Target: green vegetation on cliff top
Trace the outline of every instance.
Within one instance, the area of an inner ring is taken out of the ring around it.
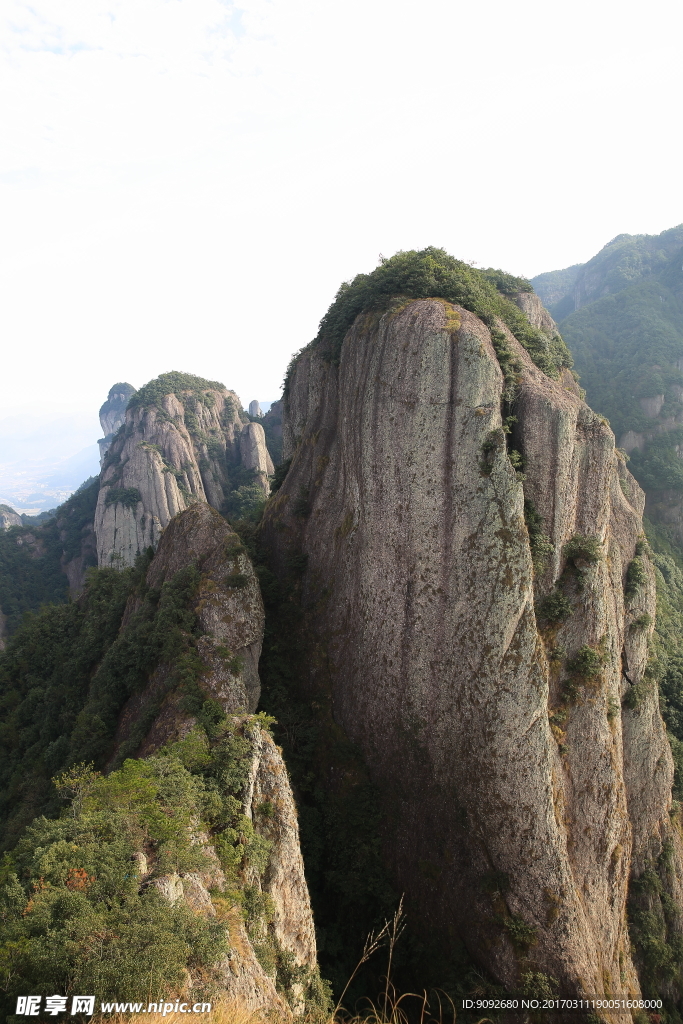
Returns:
[[[173,394],[180,395],[189,392],[198,397],[203,396],[205,392],[217,390],[222,392],[226,390],[225,385],[216,381],[210,381],[187,373],[176,371],[172,371],[163,374],[149,382],[131,396],[128,405],[130,409],[158,404],[166,395]]]
[[[321,349],[325,357],[335,362],[339,359],[344,336],[359,314],[366,312],[383,312],[390,309],[395,299],[441,298],[464,307],[477,315],[490,327],[495,327],[497,320],[502,320],[540,368],[551,376],[556,376],[562,367],[569,367],[573,364],[569,351],[558,334],[548,335],[532,326],[525,315],[510,297],[520,292],[533,290],[529,282],[493,269],[479,270],[451,256],[442,249],[430,247],[420,251],[399,252],[390,258],[382,260],[379,266],[369,274],[359,274],[352,281],[342,284],[333,303],[321,321],[318,335],[313,344]]]

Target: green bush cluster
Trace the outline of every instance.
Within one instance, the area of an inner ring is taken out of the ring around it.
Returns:
[[[555,548],[543,528],[544,522],[542,517],[530,500],[524,500],[524,515],[528,533],[533,564],[535,572],[539,574],[546,568]]]
[[[648,579],[645,567],[640,557],[635,557],[628,565],[625,578],[624,590],[626,598],[631,598],[636,595],[640,588],[646,584]]]
[[[91,570],[83,597],[76,603],[44,609],[16,632],[0,659],[0,706],[3,712],[0,734],[0,819],[4,819],[7,842],[37,813],[55,811],[49,780],[54,774],[75,761],[85,759],[101,767],[109,756],[120,710],[130,695],[141,691],[155,666],[167,665],[158,701],[173,687],[191,696],[203,666],[196,652],[196,619],[192,601],[200,576],[194,566],[181,570],[159,590],[146,588],[145,577],[151,551],[133,568]],[[157,710],[156,704],[142,715],[121,754],[125,756],[135,750]],[[135,595],[138,608],[121,630],[123,611],[130,596]]]
[[[254,483],[240,486],[229,492],[222,507],[222,512],[230,522],[245,520],[254,523],[259,521],[265,507],[266,500],[263,489]]]
[[[149,1000],[181,985],[187,970],[204,981],[209,997],[216,980],[212,967],[227,951],[224,929],[213,919],[194,914],[180,901],[173,906],[151,885],[144,886],[132,854],[144,851],[154,877],[175,870],[198,870],[206,863],[201,849],[192,842],[193,823],[202,818],[209,798],[205,787],[173,757],[161,757],[143,761],[126,761],[122,768],[105,778],[81,768],[75,772],[78,794],[60,819],[38,818],[27,828],[12,853],[5,856],[0,873],[0,1001],[7,1015],[13,1011],[17,995],[28,991],[48,995],[56,992],[95,991],[115,1000]],[[69,775],[60,782],[68,789]]]
[[[131,487],[127,488],[120,488],[110,487],[107,491],[105,499],[105,505],[108,506],[112,504],[120,504],[128,508],[134,509],[142,500],[139,489]]]
[[[603,557],[602,545],[597,537],[586,536],[578,534],[572,537],[563,547],[562,552],[565,559],[564,577],[573,577],[580,591],[584,588],[590,569],[598,563]]]
[[[537,934],[535,928],[527,923],[520,915],[510,915],[504,921],[504,929],[513,945],[518,949],[524,952],[528,951],[530,947],[536,943],[537,939]]]
[[[271,480],[271,494],[276,492],[282,485],[291,465],[292,460],[291,458],[280,463],[275,466],[275,472]]]
[[[590,565],[597,564],[602,557],[602,547],[597,537],[586,536],[577,534],[570,539],[563,547],[563,554],[566,559],[575,565],[579,562],[583,562]]]
[[[566,666],[569,673],[579,679],[591,681],[596,679],[600,676],[606,662],[606,654],[604,650],[592,647],[588,645],[583,645]]]
[[[673,983],[683,984],[683,936],[677,933],[676,924],[679,908],[662,881],[662,874],[666,872],[666,850],[662,850],[658,863],[652,863],[639,877],[632,879],[629,889],[628,914],[630,934],[636,950],[640,977],[644,992],[664,992]]]
[[[561,590],[556,588],[548,595],[539,601],[536,607],[537,615],[539,619],[550,624],[560,623],[566,620],[572,613],[572,608],[571,601]]]
[[[149,382],[129,398],[128,409],[134,409],[140,407],[159,406],[166,395],[174,394],[182,401],[188,392],[201,401],[212,404],[214,400],[213,395],[207,395],[206,391],[225,391],[225,387],[221,382],[207,380],[190,374],[176,371],[172,371],[164,374]]]
[[[373,311],[385,312],[397,296],[412,299],[439,297],[460,305],[476,314],[491,328],[497,329],[497,321],[501,320],[528,351],[536,364],[546,373],[556,377],[561,368],[572,364],[569,351],[559,335],[549,336],[532,326],[522,312],[508,296],[518,291],[531,291],[529,283],[496,270],[482,271],[454,258],[441,249],[430,247],[420,251],[399,252],[389,259],[383,259],[378,267],[369,274],[361,274],[341,286],[332,304],[322,320],[315,344],[320,346],[326,358],[338,362],[344,336],[360,313]]]

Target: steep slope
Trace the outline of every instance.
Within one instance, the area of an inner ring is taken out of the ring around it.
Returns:
[[[608,417],[621,447],[631,455],[631,469],[647,493],[647,514],[666,528],[677,544],[683,542],[683,403],[683,227],[679,226],[656,236],[618,236],[585,265],[570,270],[539,275],[532,282],[545,303],[554,300],[551,311],[561,319],[560,328],[571,349],[590,405]]]
[[[315,936],[298,835],[297,815],[286,769],[263,718],[252,715],[259,697],[258,661],[263,635],[263,606],[253,566],[234,532],[214,509],[198,501],[171,521],[152,560],[125,571],[97,570],[77,604],[47,610],[15,635],[0,662],[1,696],[13,695],[3,720],[2,790],[5,846],[12,845],[39,810],[53,816],[59,802],[49,779],[66,768],[66,779],[81,779],[87,760],[111,773],[109,782],[87,782],[97,799],[74,808],[75,830],[68,878],[88,876],[94,831],[108,850],[112,843],[94,811],[128,809],[121,833],[137,841],[138,889],[128,897],[145,901],[152,890],[172,907],[187,907],[192,915],[218,923],[223,939],[214,938],[215,957],[200,931],[185,937],[193,981],[184,984],[191,997],[199,997],[210,976],[213,986],[251,1009],[302,1010],[310,999],[325,999],[317,973]],[[63,830],[38,823],[31,824],[13,855],[22,864],[38,832],[44,850],[57,843],[47,860],[59,863]],[[39,977],[35,990],[55,984],[40,962],[37,946],[23,968]],[[168,847],[169,831],[154,825],[160,814],[187,821]],[[27,922],[28,936],[41,936],[40,920]],[[132,966],[128,985],[148,984]],[[130,853],[113,850],[114,872]],[[129,955],[125,933],[114,954]],[[65,971],[80,969],[64,952]],[[58,926],[52,939],[59,949],[64,937]],[[24,884],[29,887],[33,862],[28,859]],[[149,809],[150,792],[163,802]],[[52,886],[66,885],[58,871]]]
[[[4,505],[0,505],[0,530],[4,530],[8,529],[12,526],[23,526],[21,516],[14,511],[10,506]]]
[[[542,273],[530,281],[555,320],[563,320],[571,313],[607,295],[613,295],[646,278],[657,278],[668,269],[671,258],[677,258],[683,244],[683,224],[656,235],[618,235],[586,264],[580,264],[561,270]]]
[[[102,464],[104,457],[110,446],[114,436],[123,424],[125,419],[125,411],[129,401],[136,389],[127,383],[117,383],[110,389],[107,399],[99,411],[99,417],[104,437],[98,440],[100,452],[100,464]]]
[[[324,332],[338,312],[333,305],[319,338],[296,358],[288,378],[284,403],[284,458],[292,458],[288,476],[266,510],[262,534],[276,572],[301,598],[300,644],[308,653],[307,693],[312,700],[331,703],[335,721],[361,751],[382,798],[386,823],[384,850],[399,891],[405,890],[413,927],[448,951],[460,937],[476,960],[512,991],[532,972],[554,977],[567,993],[639,992],[626,915],[629,876],[642,877],[665,853],[673,932],[681,931],[681,848],[670,821],[672,761],[647,663],[654,599],[654,575],[642,542],[642,493],[618,456],[610,428],[581,401],[571,373],[555,364],[553,380],[540,371],[499,314],[473,313],[464,303],[425,298],[364,312],[362,300],[351,326],[332,346]]]
[[[221,509],[229,492],[246,483],[258,487],[263,497],[269,493],[268,477],[273,471],[261,424],[248,422],[235,393],[226,391],[222,384],[175,372],[163,375],[146,385],[129,400],[124,425],[115,436],[104,462],[95,520],[99,565],[132,565],[138,554],[156,545],[163,529],[177,513],[199,500]]]
[[[0,646],[4,643],[3,636],[12,634],[20,624],[24,613],[37,611],[44,604],[66,602],[69,597],[76,598],[83,590],[87,569],[97,564],[93,521],[99,486],[95,479],[81,488],[59,508],[52,517],[33,526],[15,526],[0,535]]]

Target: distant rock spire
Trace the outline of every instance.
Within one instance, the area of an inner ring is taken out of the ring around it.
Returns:
[[[100,465],[102,465],[104,457],[111,444],[112,439],[125,420],[125,413],[129,400],[136,390],[133,386],[127,383],[118,382],[110,390],[107,399],[98,412],[104,437],[98,440],[100,451]]]
[[[262,417],[263,414],[258,401],[254,400],[249,403],[249,415],[256,417]]]

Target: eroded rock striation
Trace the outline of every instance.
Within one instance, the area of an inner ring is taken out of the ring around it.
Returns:
[[[296,358],[284,401],[284,457],[293,460],[284,483],[267,507],[262,536],[282,577],[298,559],[311,694],[331,694],[335,720],[362,752],[387,814],[384,849],[399,891],[406,891],[412,925],[448,949],[461,939],[477,962],[513,992],[530,970],[557,979],[564,992],[638,994],[640,983],[625,911],[630,880],[656,869],[670,898],[671,929],[681,931],[681,844],[670,819],[672,760],[648,668],[648,641],[655,609],[654,575],[642,536],[643,493],[618,454],[610,427],[586,406],[568,369],[555,380],[540,371],[501,321],[496,335],[472,312],[440,299],[420,299],[381,315],[359,315],[334,360],[314,343]],[[528,294],[518,303],[542,330],[553,331],[553,323]],[[510,356],[499,364],[501,331]],[[508,405],[512,375],[516,398]]]
[[[274,467],[266,445],[265,429],[259,424],[251,422],[244,425],[240,437],[240,455],[242,464],[244,468],[253,472],[255,481],[264,492],[266,497],[270,493],[269,478],[274,472]]]
[[[139,553],[156,546],[162,531],[176,514],[199,500],[220,509],[233,484],[231,476],[247,469],[267,495],[269,474],[273,471],[260,424],[244,423],[239,398],[220,384],[184,374],[169,373],[145,386],[128,404],[124,424],[115,437],[105,459],[101,476],[101,485],[95,519],[99,565],[131,565]]]
[[[99,410],[99,417],[104,437],[98,440],[100,452],[100,461],[101,465],[115,435],[123,424],[125,419],[125,412],[129,401],[136,389],[128,383],[118,383],[113,386],[108,393],[108,397]]]
[[[285,1015],[304,1009],[305,984],[297,984],[287,1000],[277,974],[277,958],[270,969],[257,954],[262,946],[290,958],[290,964],[309,984],[317,970],[315,932],[300,847],[297,814],[286,768],[280,751],[265,727],[253,715],[260,693],[258,663],[263,637],[264,615],[259,585],[251,562],[238,538],[217,511],[205,503],[195,503],[170,521],[147,572],[146,585],[158,591],[184,568],[195,567],[201,573],[194,600],[198,632],[197,651],[204,666],[198,684],[205,698],[214,701],[229,718],[236,735],[249,743],[249,768],[242,796],[242,810],[266,843],[267,859],[258,871],[251,866],[244,882],[267,896],[272,905],[272,920],[262,920],[250,934],[240,907],[232,901],[221,906],[231,952],[219,966],[220,981],[226,995],[248,1010],[268,1009]],[[123,756],[149,757],[162,747],[186,739],[197,727],[197,717],[188,711],[183,685],[173,685],[173,665],[160,664],[141,693],[131,696],[121,712],[114,748],[119,762]],[[170,903],[182,899],[197,913],[216,917],[217,911],[210,892],[227,893],[230,887],[208,835],[198,833],[197,840],[209,862],[205,869],[158,876],[139,853],[141,883],[154,885]],[[141,598],[132,596],[125,611],[122,628],[135,616]],[[150,723],[142,736],[139,732],[140,721]]]

